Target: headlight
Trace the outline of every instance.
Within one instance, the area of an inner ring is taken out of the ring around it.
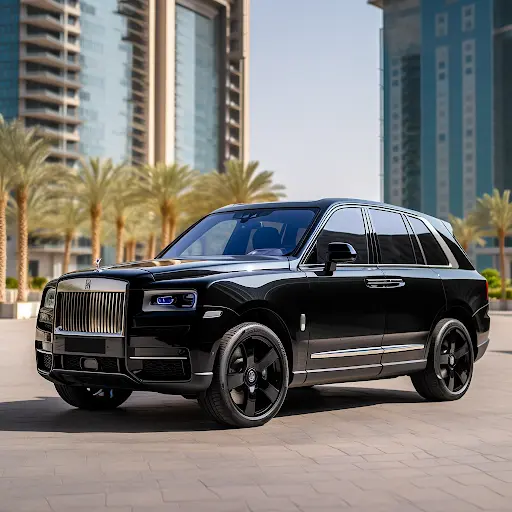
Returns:
[[[183,290],[161,291],[154,290],[156,291],[144,291],[144,298],[143,311],[186,310],[195,310],[197,303],[197,292],[192,290]]]
[[[46,293],[43,306],[46,308],[52,309],[55,307],[56,297],[56,289],[54,288],[49,288]]]

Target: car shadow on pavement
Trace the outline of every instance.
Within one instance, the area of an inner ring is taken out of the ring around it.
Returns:
[[[92,432],[111,433],[125,433],[222,430],[223,428],[208,418],[195,400],[189,400],[179,397],[137,393],[125,405],[113,411],[99,411],[93,412],[74,409],[68,406],[60,398],[47,396],[29,400],[0,402],[0,431],[85,433]],[[400,403],[418,403],[423,401],[415,392],[409,391],[333,386],[322,386],[313,388],[291,389],[278,416],[292,416],[329,411],[368,407],[381,404]]]
[[[491,352],[503,354],[512,355],[512,350],[492,350]]]

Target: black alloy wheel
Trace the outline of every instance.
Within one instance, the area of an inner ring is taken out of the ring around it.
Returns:
[[[469,378],[471,373],[473,363],[470,348],[471,342],[467,340],[463,332],[459,331],[457,327],[453,327],[445,336],[441,344],[441,352],[439,360],[440,373],[448,390],[454,393],[457,393],[462,390]]]
[[[286,396],[289,379],[288,361],[284,347],[278,337],[266,326],[255,323],[244,323],[230,330],[221,340],[211,386],[208,390],[200,395],[199,401],[215,420],[223,424],[238,427],[250,427],[264,424],[277,414]]]
[[[122,389],[115,389],[95,388],[55,384],[56,390],[63,400],[67,402],[71,406],[87,410],[111,410],[116,408],[125,402],[131,395],[133,391]]]
[[[474,359],[474,351],[471,337],[466,327],[456,319],[447,318],[441,320],[434,329],[431,337],[426,369],[410,376],[416,390],[420,395],[428,400],[439,401],[447,401],[460,399],[467,391],[473,375]]]

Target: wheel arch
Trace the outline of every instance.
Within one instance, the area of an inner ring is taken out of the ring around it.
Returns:
[[[278,337],[281,341],[285,349],[288,360],[290,380],[293,374],[293,367],[294,359],[292,339],[289,329],[281,315],[277,312],[266,302],[252,302],[246,304],[237,312],[238,316],[233,324],[229,328],[234,327],[234,325],[245,322],[255,322],[264,325],[272,330]]]
[[[477,329],[475,325],[472,311],[468,304],[463,302],[459,302],[454,304],[450,304],[439,316],[436,320],[432,328],[432,331],[439,321],[446,318],[452,318],[461,322],[467,329],[470,335],[475,357],[477,353]],[[428,348],[430,348],[431,338],[430,336]]]

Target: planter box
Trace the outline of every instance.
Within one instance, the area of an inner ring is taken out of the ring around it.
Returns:
[[[11,304],[17,302],[18,291],[15,289],[6,289],[5,303]],[[40,301],[42,297],[42,291],[29,291],[28,296],[28,302],[33,302]]]
[[[30,302],[26,302],[6,303],[0,304],[0,318],[7,319],[25,319],[36,318],[39,310],[40,302],[38,301],[32,301]]]
[[[491,308],[488,308],[492,311],[512,311],[512,300],[508,299],[504,301],[503,301],[499,299],[491,299],[489,304]]]

